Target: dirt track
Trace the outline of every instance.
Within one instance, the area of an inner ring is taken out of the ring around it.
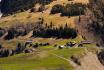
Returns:
[[[82,64],[79,68],[79,70],[104,70],[104,67],[100,62],[97,57],[96,54],[94,54],[90,52],[88,52],[86,56],[81,59],[81,64]]]

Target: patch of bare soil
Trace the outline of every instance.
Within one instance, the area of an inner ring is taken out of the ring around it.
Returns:
[[[77,3],[79,3],[88,4],[89,2],[89,0],[73,0]]]
[[[90,52],[87,52],[87,55],[82,58],[81,61],[81,66],[79,66],[78,70],[104,70],[104,66],[102,65],[98,59],[97,55]]]
[[[76,29],[77,29],[79,34],[85,39],[90,40],[96,42],[100,41],[99,37],[95,34],[93,28],[91,26],[93,23],[92,18],[94,18],[94,16],[92,12],[88,9],[86,9],[86,11],[85,15],[81,15],[81,16],[76,18],[75,21],[76,25]]]
[[[33,31],[30,31],[27,35],[23,36],[20,36],[17,38],[22,39],[26,39],[30,38],[33,34]]]

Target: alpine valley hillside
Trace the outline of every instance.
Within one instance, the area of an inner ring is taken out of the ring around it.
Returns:
[[[2,15],[0,19],[0,70],[104,70],[104,19],[104,10],[103,5],[104,7],[104,1],[102,0],[1,0],[0,5],[0,9],[2,13]]]
[[[99,21],[99,18],[103,19],[103,11],[102,13],[103,9],[103,4],[102,0],[100,1],[101,0],[97,1],[91,0],[87,1],[89,0],[83,1],[82,2],[79,0],[69,1],[68,2],[67,0],[63,2],[66,3],[66,2],[69,3],[75,2],[76,3],[81,3],[83,4],[83,6],[85,3],[86,7],[82,8],[81,14],[90,14],[86,16],[82,16],[83,19],[81,20],[86,20],[88,19],[89,21],[83,21],[79,23],[83,23],[79,25],[78,26],[79,30],[78,28],[79,33],[85,33],[81,35],[87,38],[87,39],[91,39],[92,37],[92,40],[97,41],[99,41],[100,44],[103,44],[103,39],[102,41],[103,37],[103,33],[102,35],[103,31],[103,21]],[[59,1],[59,5],[60,4],[62,4],[61,0],[60,0],[57,2],[54,2],[54,0],[15,0],[17,1],[13,0],[2,0],[1,3],[1,11],[3,14],[3,16],[11,15],[17,13],[21,12],[25,12],[31,9],[32,10],[37,10],[33,8],[36,7],[38,7],[37,4],[41,4],[39,5],[40,7],[38,11],[41,12],[43,11],[47,13],[48,12],[49,14],[50,10],[52,12],[50,9],[52,8],[51,5],[53,6],[54,4],[58,4],[58,3]],[[61,15],[65,16],[65,15],[69,16],[70,14],[67,10],[66,14],[64,9],[61,10],[64,10]],[[75,16],[81,15],[80,14],[80,12],[76,12],[78,13],[74,12],[77,14],[70,13],[73,14],[72,16],[76,15]],[[89,32],[88,28],[90,29],[94,29],[92,30],[94,31],[90,30]],[[87,11],[86,12],[82,12],[86,10],[87,7]],[[76,26],[78,22],[75,22],[75,23]],[[92,25],[91,26],[87,26],[87,23],[88,25]],[[100,8],[98,11],[97,8]],[[96,29],[96,28],[100,28],[101,29]],[[79,8],[81,6],[80,4]],[[89,22],[90,20],[92,22]],[[92,27],[93,25],[94,27],[94,28]],[[94,6],[96,5],[97,7]],[[59,13],[61,12],[56,12]],[[94,18],[89,18],[92,17]],[[74,23],[74,22],[70,22],[73,23]],[[84,28],[79,28],[82,27]],[[67,19],[66,21],[68,21]],[[98,22],[98,26],[97,24]],[[75,24],[71,24],[73,25]],[[85,23],[86,25],[84,25]],[[97,10],[94,10],[95,9]],[[100,26],[102,27],[99,27]],[[85,31],[87,32],[84,32]],[[90,32],[91,31],[91,34]]]
[[[27,10],[35,6],[36,2],[37,3],[43,4],[41,3],[47,4],[51,2],[53,0],[46,0],[46,3],[45,0],[1,0],[1,11],[5,14],[12,14],[16,12],[22,12]]]

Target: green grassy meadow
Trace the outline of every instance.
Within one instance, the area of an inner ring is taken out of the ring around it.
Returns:
[[[38,56],[36,53],[32,54],[20,54],[13,56],[5,58],[0,58],[0,70],[37,70],[43,68],[47,70],[50,69],[54,70],[55,69],[60,69],[58,70],[62,69],[69,70],[73,70],[73,67],[69,64],[70,63],[66,61],[59,58],[57,58],[57,57],[47,53],[41,54],[41,52],[39,52]]]
[[[55,49],[57,48],[52,46],[54,45],[49,45],[51,46],[42,46],[37,49],[38,50],[32,53],[24,54],[26,53],[17,54],[13,56],[11,56],[4,58],[0,58],[0,70],[74,70],[73,66],[70,64],[71,63],[67,61],[58,57],[57,57],[52,54],[55,54],[59,56],[63,57],[67,59],[71,59],[69,58],[74,55],[79,57],[83,57],[85,54],[85,50],[84,46],[82,49],[82,47],[76,48],[72,47],[74,48]],[[10,48],[15,48],[17,43],[19,42],[23,42],[25,41],[15,40],[12,40],[8,41],[1,41],[1,43],[5,46],[9,47]],[[83,40],[81,37],[78,37],[74,39],[70,39],[60,40],[56,42],[54,43],[58,45],[63,45],[68,42],[72,41],[79,42]],[[86,47],[91,50],[94,50],[92,49],[96,47],[93,47],[96,45],[94,44],[91,44],[87,45],[83,45]]]

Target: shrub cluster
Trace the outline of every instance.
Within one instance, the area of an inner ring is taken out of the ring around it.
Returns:
[[[50,14],[62,13],[61,14],[61,16],[75,16],[79,15],[84,14],[85,7],[86,6],[81,3],[76,3],[74,4],[68,4],[64,6],[59,4],[53,6]]]
[[[59,4],[55,5],[52,7],[51,14],[62,13],[63,9],[64,11],[64,6],[63,6]]]

